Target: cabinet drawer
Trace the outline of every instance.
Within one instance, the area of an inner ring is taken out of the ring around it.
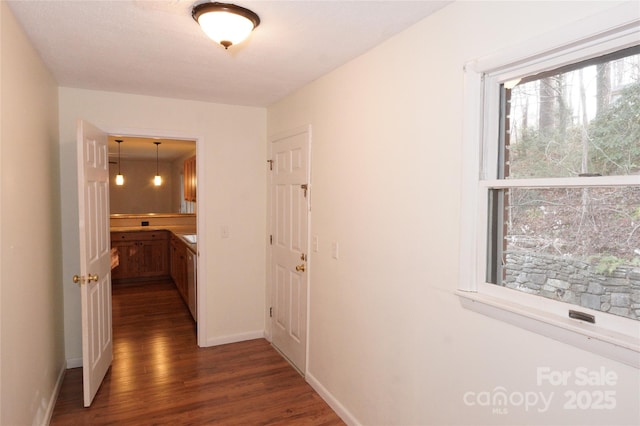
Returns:
[[[146,241],[163,240],[167,240],[169,233],[166,231],[138,231],[134,232],[111,232],[111,241]]]

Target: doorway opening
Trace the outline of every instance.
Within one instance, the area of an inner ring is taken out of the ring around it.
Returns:
[[[196,332],[198,336],[198,292],[197,287],[198,273],[197,181],[196,176],[197,144],[195,140],[154,137],[128,136],[112,133],[108,138],[110,219],[112,262],[112,281],[114,286],[133,284],[144,290],[144,283],[170,282],[174,284],[194,320]]]

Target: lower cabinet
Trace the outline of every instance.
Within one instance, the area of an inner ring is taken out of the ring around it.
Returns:
[[[170,266],[171,276],[181,296],[188,307],[194,320],[197,321],[196,300],[196,256],[181,239],[172,234],[170,240]]]
[[[170,248],[171,252],[170,254],[171,276],[179,292],[183,298],[186,298],[187,292],[187,275],[186,262],[187,246],[177,237],[172,234],[170,241]]]
[[[168,246],[169,231],[142,231],[140,232],[111,232],[111,247],[116,250],[118,257],[118,265],[112,271],[112,280],[135,280],[139,279],[169,277]]]
[[[197,321],[197,278],[196,274],[197,268],[197,255],[190,250],[187,250],[187,292],[188,298],[187,302],[188,306],[193,318]]]

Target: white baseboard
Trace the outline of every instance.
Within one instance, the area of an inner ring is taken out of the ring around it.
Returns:
[[[258,330],[260,331],[255,331],[237,334],[231,335],[221,336],[207,339],[206,344],[207,347],[212,346],[216,346],[230,343],[234,343],[243,341],[257,339],[265,337],[264,330]]]
[[[362,426],[353,415],[312,375],[312,374],[307,371],[306,380],[311,386],[322,398],[338,415],[348,426]]]
[[[66,361],[66,369],[78,368],[83,366],[82,360],[81,356],[80,358],[76,358],[68,359]]]
[[[47,406],[46,412],[44,414],[43,425],[49,425],[52,418],[53,413],[59,393],[61,389],[67,367],[66,362],[63,362],[59,370],[58,376],[56,382],[56,383]]]

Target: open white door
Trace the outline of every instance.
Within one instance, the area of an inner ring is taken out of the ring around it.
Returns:
[[[309,200],[308,186],[309,180],[309,129],[272,140],[271,146],[272,160],[271,182],[270,186],[272,211],[271,216],[272,243],[271,247],[272,301],[272,343],[304,374],[306,369],[308,273],[307,269]]]
[[[111,282],[110,260],[109,187],[108,139],[106,133],[79,119],[77,133],[77,145],[80,251],[80,275],[73,278],[80,286],[81,298],[83,361],[83,380],[84,406],[89,407],[112,361]]]

